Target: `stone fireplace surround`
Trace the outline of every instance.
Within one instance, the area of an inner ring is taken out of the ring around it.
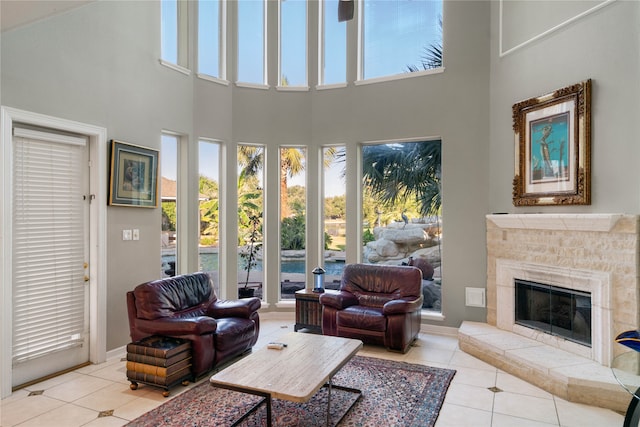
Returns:
[[[609,367],[613,358],[629,349],[613,342],[613,338],[622,331],[639,328],[638,289],[639,217],[635,215],[615,214],[507,214],[487,216],[487,323],[464,322],[459,329],[460,349],[567,400],[590,404],[621,411],[625,410],[629,402],[629,397],[616,382]],[[514,324],[514,277],[589,292],[592,296],[592,349]]]

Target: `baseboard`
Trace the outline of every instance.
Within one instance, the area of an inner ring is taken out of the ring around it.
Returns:
[[[426,324],[421,324],[420,332],[430,334],[447,336],[456,337],[457,339],[458,333],[458,328],[445,326]]]

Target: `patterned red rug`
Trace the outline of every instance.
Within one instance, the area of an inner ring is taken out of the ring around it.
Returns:
[[[362,389],[362,396],[349,411],[345,413],[358,395],[333,388],[331,395],[331,421],[333,426],[343,416],[340,426],[395,426],[434,426],[447,390],[456,371],[419,365],[360,356],[356,356],[335,375],[333,384]],[[230,426],[245,413],[259,398],[251,395],[215,388],[206,381],[127,424],[133,427],[181,426]],[[327,392],[323,387],[308,403],[300,404],[274,399],[272,405],[274,425],[279,427],[290,426],[324,426],[326,422]],[[256,412],[242,423],[242,427],[266,426],[266,409],[263,404]]]

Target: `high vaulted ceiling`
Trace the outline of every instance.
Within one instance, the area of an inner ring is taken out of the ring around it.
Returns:
[[[82,6],[94,0],[11,0],[0,0],[0,29],[2,32],[65,12],[71,9]]]

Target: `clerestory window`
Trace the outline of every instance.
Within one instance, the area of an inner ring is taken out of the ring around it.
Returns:
[[[161,0],[161,60],[169,65],[177,65],[186,69],[188,66],[188,37],[187,33],[188,25],[188,12],[187,14],[188,2],[185,0]]]
[[[340,0],[325,0],[321,2],[320,21],[320,26],[321,32],[319,38],[319,85],[332,85],[346,83],[346,74],[347,60],[346,47],[347,43],[346,30],[347,25],[345,21],[340,22],[338,19],[338,5]]]
[[[362,0],[360,4],[360,46],[359,79],[364,80],[404,74],[410,72],[423,71],[442,67],[442,0],[415,1],[411,0]]]
[[[226,2],[218,0],[199,0],[198,5],[198,73],[204,75],[226,80],[226,29],[225,25],[226,17]]]
[[[237,30],[238,37],[237,60],[237,82],[263,85],[267,85],[266,60],[266,2],[262,0],[242,0],[237,2],[238,14]]]
[[[307,0],[279,0],[279,79],[278,86],[283,87],[307,87]]]

